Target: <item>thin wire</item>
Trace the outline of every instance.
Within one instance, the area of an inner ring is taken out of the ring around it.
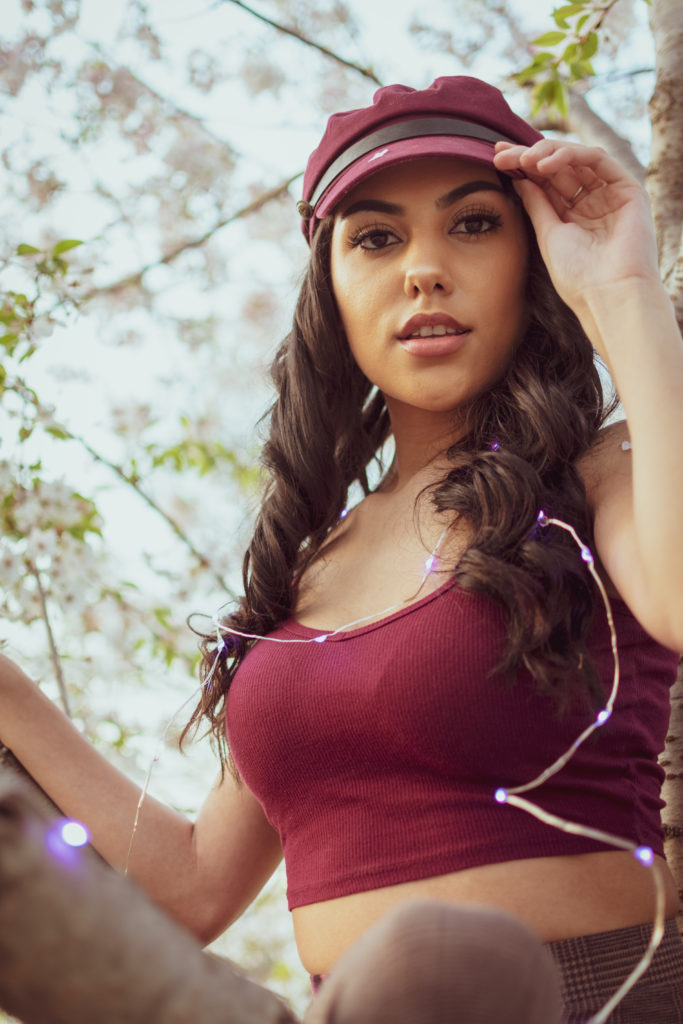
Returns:
[[[159,760],[165,745],[169,730],[180,713],[201,691],[201,685],[179,706],[167,723],[154,756],[149,766],[137,806],[131,834],[123,873],[124,877],[128,875],[131,855],[138,828],[142,807],[148,791],[154,766]],[[214,663],[214,668],[217,661],[217,658]],[[213,673],[213,666],[211,672]]]
[[[373,613],[337,628],[333,631],[307,640],[295,639],[290,640],[267,637],[240,631],[221,623],[214,618],[214,624],[216,628],[216,650],[211,669],[201,685],[178,708],[166,725],[156,752],[149,766],[136,809],[124,870],[124,877],[128,874],[131,856],[139,824],[143,804],[147,795],[153,771],[163,751],[168,733],[177,716],[196,695],[209,686],[217,667],[220,655],[226,646],[220,633],[225,632],[249,639],[265,640],[281,643],[299,643],[322,642],[342,631],[373,618],[382,617],[403,606],[407,601],[401,601],[378,613]],[[446,526],[425,564],[425,570],[416,592],[418,594],[433,569],[438,551],[450,527]],[[414,596],[405,600],[413,600]]]
[[[611,691],[605,707],[590,726],[586,728],[563,755],[530,782],[510,789],[500,788],[494,793],[497,802],[516,806],[549,826],[568,833],[584,836],[633,853],[638,861],[652,870],[655,889],[655,913],[650,941],[643,955],[618,989],[609,1000],[586,1024],[603,1024],[648,968],[665,932],[665,891],[660,867],[650,847],[640,847],[628,840],[554,815],[518,794],[537,788],[554,775],[567,763],[586,739],[609,720],[618,694],[620,675],[617,635],[609,596],[595,568],[592,552],[583,542],[572,525],[548,516],[541,510],[536,521],[543,528],[554,524],[571,535],[579,548],[581,555],[598,587],[604,606],[609,627],[614,669]]]
[[[392,612],[401,608],[407,603],[414,600],[419,594],[427,579],[433,571],[437,554],[450,528],[448,525],[442,533],[425,563],[425,570],[416,591],[409,597],[393,604],[378,612],[373,612],[363,617],[358,618],[326,633],[322,631],[318,636],[306,639],[301,638],[285,639],[244,632],[238,630],[221,622],[215,617],[213,621],[217,631],[223,632],[249,639],[263,640],[274,643],[286,644],[297,643],[320,643],[367,621],[381,619]]]
[[[542,528],[553,525],[567,531],[575,541],[601,595],[609,628],[614,668],[611,690],[605,705],[596,718],[559,758],[530,782],[508,789],[500,787],[495,791],[495,801],[517,807],[549,826],[567,833],[584,836],[633,853],[638,861],[652,870],[655,889],[655,913],[650,941],[642,957],[613,996],[586,1024],[605,1024],[613,1011],[648,968],[665,932],[665,891],[660,867],[650,847],[641,847],[621,837],[555,815],[518,795],[539,787],[564,767],[589,736],[608,721],[611,716],[618,693],[620,681],[620,667],[616,629],[609,596],[595,567],[592,551],[581,539],[572,525],[559,519],[547,516],[541,510],[536,520]],[[249,639],[279,643],[321,643],[370,619],[380,618],[405,605],[407,601],[400,601],[382,610],[352,621],[330,632],[311,638],[282,639],[239,631],[214,619],[217,646],[213,664],[202,686],[193,692],[176,711],[166,726],[158,749],[150,765],[137,807],[125,866],[124,875],[128,873],[129,864],[143,803],[146,797],[154,766],[159,760],[170,728],[177,716],[199,692],[210,684],[225,644],[221,633],[227,633]],[[434,566],[437,553],[448,531],[447,526],[425,564],[425,571],[416,592],[418,595]]]

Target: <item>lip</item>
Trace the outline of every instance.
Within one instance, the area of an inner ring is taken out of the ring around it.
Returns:
[[[398,336],[398,340],[403,348],[412,355],[427,357],[445,356],[457,351],[464,345],[466,336],[471,330],[447,314],[439,312],[415,314],[403,325]],[[422,338],[413,338],[409,336],[426,326],[431,327],[442,326],[456,333],[445,335]]]

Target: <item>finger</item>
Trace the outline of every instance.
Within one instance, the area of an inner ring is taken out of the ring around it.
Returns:
[[[574,171],[579,177],[588,172],[603,184],[611,184],[635,181],[621,164],[600,147],[593,147],[557,140],[546,139],[520,153],[520,168],[526,171],[527,166],[532,172],[549,176],[565,171]]]
[[[545,190],[529,179],[516,179],[513,187],[521,199],[525,209],[530,218],[539,241],[550,227],[556,224],[564,211],[558,198],[553,199]]]

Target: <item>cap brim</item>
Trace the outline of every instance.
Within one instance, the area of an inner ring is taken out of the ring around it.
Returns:
[[[315,219],[322,219],[336,207],[340,200],[361,182],[383,169],[402,163],[430,157],[448,156],[471,160],[493,166],[494,145],[484,140],[459,136],[446,136],[440,135],[398,140],[378,148],[360,158],[350,165],[333,181],[316,206]],[[510,177],[523,177],[522,172],[511,172]]]

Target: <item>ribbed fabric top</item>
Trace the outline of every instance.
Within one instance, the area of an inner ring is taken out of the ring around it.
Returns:
[[[293,907],[494,862],[605,850],[605,844],[550,828],[520,809],[494,801],[495,789],[529,782],[561,755],[596,716],[583,694],[560,717],[554,700],[536,694],[530,675],[520,672],[515,683],[490,673],[505,646],[504,613],[490,601],[448,583],[382,620],[328,638],[324,643],[257,643],[243,661],[230,688],[227,704],[228,742],[238,770],[282,839],[287,872],[289,907]],[[582,746],[562,771],[527,796],[548,811],[662,851],[659,751],[663,749],[669,713],[669,689],[675,677],[678,656],[649,638],[622,601],[613,601],[621,669],[620,693],[611,719]],[[590,648],[608,694],[614,669],[605,614],[597,607]],[[274,639],[311,641],[322,633],[289,620],[269,635]]]

